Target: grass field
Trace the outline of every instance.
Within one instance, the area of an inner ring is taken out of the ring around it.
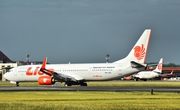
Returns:
[[[154,95],[152,95],[148,92],[90,92],[92,91],[84,92],[78,91],[74,92],[70,92],[66,91],[62,92],[54,92],[50,91],[52,92],[0,92],[0,110],[55,110],[53,109],[62,110],[115,110],[119,109],[128,110],[163,110],[179,110],[180,108],[180,94],[175,92],[154,92]],[[168,87],[172,86],[176,87],[180,86],[180,82],[147,82],[115,81],[117,82],[112,81],[110,82],[89,82],[88,85],[91,86],[151,86]],[[19,86],[39,86],[36,82],[32,83],[33,82],[24,82],[19,84],[21,85]],[[7,82],[0,82],[0,86],[16,86]]]
[[[0,110],[56,110],[54,109],[61,110],[114,110],[118,109],[131,110],[143,109],[144,110],[157,110],[161,109],[166,110],[179,110],[180,106],[180,94],[176,93],[164,93],[158,92],[151,96],[149,92],[0,92]]]
[[[154,86],[158,87],[156,86],[163,87],[180,87],[180,82],[164,81],[145,81],[147,82],[141,81],[137,82],[133,81],[106,81],[104,82],[88,82],[88,86]],[[20,82],[19,85],[22,86],[41,86],[36,82]],[[15,86],[15,84],[12,84],[7,81],[5,82],[0,82],[0,86]],[[59,85],[63,86],[64,85],[62,82],[62,84],[59,82],[57,82],[57,85]]]

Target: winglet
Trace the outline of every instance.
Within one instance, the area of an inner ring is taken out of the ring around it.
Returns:
[[[47,57],[45,57],[41,67],[40,70],[42,72],[50,76],[52,76],[52,73],[55,71],[51,69],[46,69]]]
[[[174,70],[172,70],[170,74],[173,74]]]
[[[42,64],[41,69],[45,69],[47,60],[47,57],[45,57]]]

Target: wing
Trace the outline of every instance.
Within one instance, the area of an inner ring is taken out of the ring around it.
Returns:
[[[72,74],[67,74],[69,75],[61,73],[53,72],[52,74],[55,79],[61,81],[65,82],[69,81],[78,82],[82,80],[84,80],[84,78],[78,75]]]
[[[46,74],[47,75],[51,76],[56,80],[64,82],[70,81],[77,82],[83,80],[84,80],[84,78],[76,74],[67,74],[55,72],[51,70],[49,70],[45,68],[46,66],[47,57],[46,59],[45,57],[42,65],[40,69],[40,71]]]

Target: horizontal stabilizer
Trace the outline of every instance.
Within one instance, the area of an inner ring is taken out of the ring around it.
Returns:
[[[131,61],[131,66],[132,68],[136,68],[147,67],[147,64],[141,64],[134,61]]]

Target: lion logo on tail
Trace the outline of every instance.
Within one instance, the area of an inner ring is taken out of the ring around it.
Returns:
[[[160,64],[158,64],[158,70],[162,70],[162,63]]]
[[[140,46],[136,46],[134,49],[134,56],[138,59],[136,60],[140,60],[144,58],[146,53],[145,50],[145,48],[143,44]]]

